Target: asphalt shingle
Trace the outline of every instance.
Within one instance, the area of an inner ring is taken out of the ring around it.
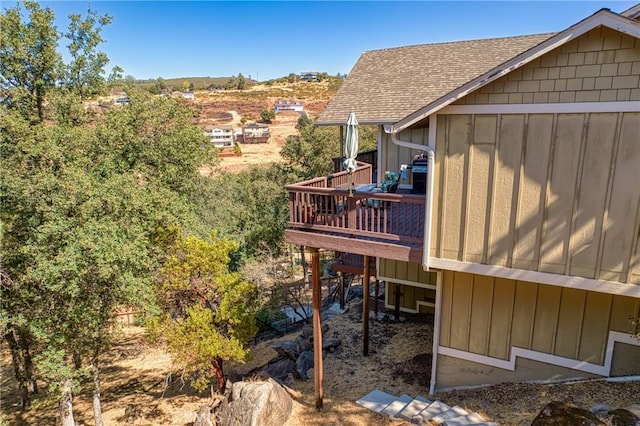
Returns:
[[[350,112],[355,112],[360,124],[392,124],[431,103],[466,83],[550,38],[553,34],[534,35],[418,45],[363,52],[345,81],[319,118],[316,124],[344,124]]]

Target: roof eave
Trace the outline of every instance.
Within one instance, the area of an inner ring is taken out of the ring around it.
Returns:
[[[393,126],[393,132],[399,132],[409,127],[472,92],[523,66],[554,49],[582,35],[596,27],[602,25],[640,39],[640,23],[630,19],[603,9],[561,32],[551,37],[547,40],[520,54],[449,93],[419,110],[396,122]]]
[[[392,125],[398,121],[393,119],[377,120],[362,120],[358,118],[359,125],[374,125],[378,126],[379,125],[383,126],[384,125]],[[316,121],[314,124],[317,126],[346,126],[346,120],[344,121]]]

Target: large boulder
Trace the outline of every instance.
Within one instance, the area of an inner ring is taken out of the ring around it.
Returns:
[[[627,409],[617,409],[607,412],[612,425],[615,426],[640,426],[640,418],[633,413]]]
[[[289,378],[289,376],[295,373],[296,369],[296,363],[292,360],[286,357],[278,360],[270,364],[263,369],[265,373],[272,377],[283,381]]]
[[[211,418],[211,407],[205,405],[201,406],[196,415],[196,419],[193,423],[193,426],[215,426]]]
[[[337,348],[341,345],[341,340],[337,338],[328,338],[323,340],[323,342],[322,347],[323,351],[327,351],[332,353],[335,352]]]
[[[303,353],[302,352],[311,350],[313,347],[313,338],[309,336],[304,335],[300,335],[296,337],[296,343],[298,350],[299,353]]]
[[[553,401],[546,405],[532,422],[531,426],[572,426],[576,425],[585,426],[591,426],[604,425],[605,423],[598,419],[596,415],[587,410],[565,402],[557,401]]]
[[[262,382],[237,382],[232,385],[230,401],[218,415],[218,424],[226,426],[280,426],[289,418],[292,408],[292,400],[284,388],[272,379]]]
[[[294,342],[290,341],[282,341],[280,342],[274,342],[271,346],[279,355],[283,357],[287,357],[292,360],[295,361],[300,353],[298,345]]]
[[[314,367],[314,355],[312,351],[303,351],[300,355],[296,361],[295,365],[295,369],[297,374],[297,378],[305,381],[309,379],[308,378],[307,371]]]

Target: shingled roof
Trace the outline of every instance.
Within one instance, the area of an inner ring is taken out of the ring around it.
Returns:
[[[350,112],[355,112],[360,124],[392,124],[436,100],[473,79],[550,38],[554,33],[544,34],[409,46],[363,52],[343,84],[319,118],[316,124],[325,125],[339,125],[345,123]]]

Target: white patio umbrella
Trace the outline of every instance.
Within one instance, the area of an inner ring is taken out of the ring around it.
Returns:
[[[346,123],[347,125],[344,143],[344,150],[345,156],[344,167],[349,173],[349,186],[350,194],[352,194],[353,181],[353,177],[352,175],[357,166],[356,159],[358,152],[358,122],[355,113],[351,112]]]

